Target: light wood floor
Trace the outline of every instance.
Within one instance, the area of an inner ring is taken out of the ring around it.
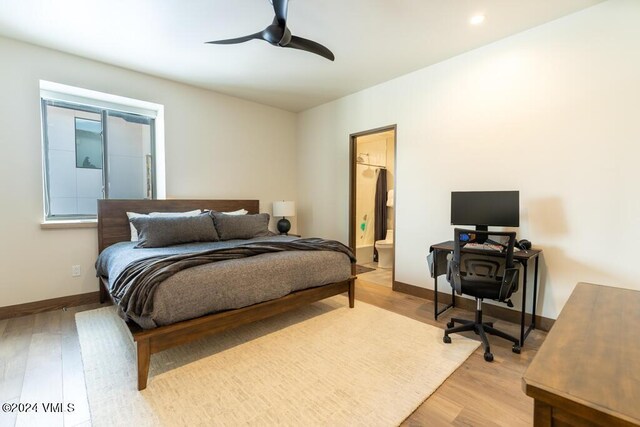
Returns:
[[[391,288],[392,286],[392,269],[385,269],[377,268],[377,262],[375,262],[364,264],[362,265],[366,267],[374,268],[374,270],[357,275],[361,282],[366,282],[372,284],[382,285]]]
[[[494,360],[492,363],[484,362],[482,346],[478,348],[415,412],[404,421],[403,426],[427,426],[431,427],[444,426],[531,426],[533,422],[533,400],[525,395],[521,386],[521,378],[546,336],[546,332],[534,330],[528,337],[520,355],[511,352],[511,343],[496,337],[489,337]],[[429,324],[444,328],[450,317],[473,319],[474,313],[456,308],[449,310],[436,321],[433,318],[433,302],[394,291],[383,286],[357,281],[356,292],[357,299]],[[519,325],[487,317],[486,321],[493,320],[497,328],[516,336],[519,336]],[[468,337],[480,341],[473,333],[463,333]]]
[[[47,426],[91,426],[78,338],[74,317],[76,312],[97,308],[98,304],[88,305],[0,321],[0,404],[7,402],[55,402],[74,403],[74,412],[47,416]],[[481,347],[428,399],[404,422],[405,426],[527,426],[532,424],[533,402],[521,391],[521,376],[547,334],[534,330],[527,340],[521,355],[514,354],[507,342],[497,338],[490,338],[495,359],[493,363],[485,363]],[[386,287],[358,280],[356,287],[357,299],[441,328],[452,315],[470,319],[474,314],[457,309],[451,310],[439,321],[433,321],[433,302],[393,291]],[[32,415],[0,412],[0,426],[32,426],[35,420]],[[513,334],[517,334],[518,326],[499,320],[497,327]]]

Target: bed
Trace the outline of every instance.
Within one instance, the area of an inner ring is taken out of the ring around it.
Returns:
[[[262,299],[242,299],[238,304],[242,307],[226,309],[196,307],[196,311],[180,311],[174,315],[168,302],[175,298],[162,291],[163,287],[190,287],[187,270],[197,273],[208,266],[193,267],[179,272],[176,276],[183,274],[180,284],[165,285],[173,279],[168,278],[158,286],[158,290],[153,296],[156,306],[163,308],[143,318],[123,315],[137,349],[138,390],[146,389],[151,354],[189,342],[219,332],[285,312],[310,303],[342,293],[348,292],[349,307],[354,307],[354,287],[353,264],[349,265],[347,271],[343,265],[340,272],[332,275],[323,271],[322,263],[334,264],[331,258],[312,261],[304,251],[299,253],[294,247],[294,252],[282,256],[297,257],[317,263],[311,270],[309,283],[300,283],[288,276],[289,288],[278,285],[273,279],[282,274],[287,265],[278,254],[267,253],[240,260],[232,260],[218,263],[227,270],[235,263],[248,262],[263,265],[270,262],[278,267],[271,276],[265,275],[264,279],[270,293]],[[121,247],[128,253],[136,253],[129,250],[131,237],[130,223],[126,212],[145,214],[153,212],[183,212],[200,209],[222,212],[229,212],[244,209],[250,214],[259,214],[259,202],[255,200],[98,200],[98,247],[100,255]],[[284,245],[295,246],[312,239],[296,239],[277,236],[266,236],[240,245],[245,247]],[[100,301],[122,302],[109,278],[99,274]],[[252,275],[256,277],[244,276],[251,289],[258,288],[257,278],[261,275]],[[198,311],[216,310],[211,314],[202,315]],[[116,260],[123,255],[113,255]],[[199,295],[194,300],[203,300]],[[322,256],[336,256],[328,253]],[[209,293],[217,295],[215,290]]]

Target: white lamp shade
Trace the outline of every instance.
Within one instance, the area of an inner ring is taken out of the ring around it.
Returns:
[[[291,217],[295,216],[295,201],[273,201],[273,217]]]
[[[389,207],[393,207],[394,205],[394,191],[393,189],[388,191],[387,202],[386,206]]]

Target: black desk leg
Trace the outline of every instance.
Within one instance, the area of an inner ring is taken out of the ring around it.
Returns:
[[[536,310],[537,295],[538,279],[538,265],[540,256],[538,254],[535,259],[534,281],[533,296],[532,320],[530,329],[535,329],[535,325],[536,319],[535,320]]]
[[[521,313],[520,336],[520,347],[523,347],[525,338],[525,332],[524,334],[525,324],[526,302],[527,286],[528,260],[522,260],[523,268],[524,266],[523,284]]]
[[[538,272],[539,254],[535,256],[534,275],[534,280],[533,295],[532,308],[531,321],[523,338],[526,339],[531,331],[535,328],[535,319],[537,295],[538,277]]]
[[[524,267],[523,288],[521,318],[521,324],[520,347],[522,347],[530,332],[535,329],[535,322],[537,295],[538,278],[539,254],[536,254],[534,268],[533,298],[532,305],[531,321],[525,332],[526,302],[527,284],[528,262],[527,260],[521,260]]]
[[[437,320],[439,314],[438,311],[438,267],[437,269],[438,261],[438,253],[437,249],[433,249],[433,264],[434,286],[434,319]]]

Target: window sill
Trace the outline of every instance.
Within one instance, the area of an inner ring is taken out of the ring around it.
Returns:
[[[41,222],[40,227],[42,229],[66,229],[89,228],[97,228],[97,219],[86,219],[84,220],[67,220],[49,221],[45,221]]]

